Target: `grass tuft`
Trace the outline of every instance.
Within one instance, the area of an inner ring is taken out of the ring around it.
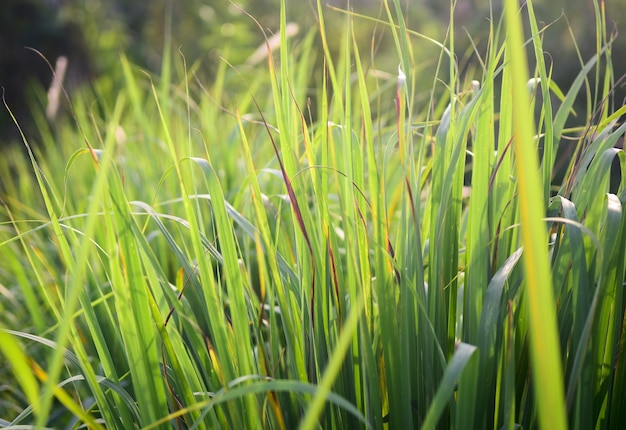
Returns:
[[[72,116],[49,125],[41,111],[37,129],[23,136],[23,147],[0,159],[0,382],[0,426],[162,428],[620,428],[626,407],[624,359],[626,260],[626,156],[620,146],[626,127],[620,120],[626,108],[615,109],[611,90],[616,87],[603,3],[596,3],[597,53],[584,61],[572,87],[563,91],[550,78],[559,64],[546,65],[542,40],[548,30],[535,15],[532,3],[507,2],[503,16],[489,16],[490,32],[483,52],[475,45],[473,69],[458,67],[460,39],[452,22],[443,42],[413,30],[400,0],[386,0],[377,19],[317,3],[316,28],[296,36],[290,26],[288,3],[281,1],[280,27],[251,65],[229,63],[227,54],[208,83],[198,62],[190,65],[166,43],[161,77],[140,70],[121,56],[119,89],[112,95],[108,79],[71,99]],[[382,31],[395,49],[393,63],[382,61],[375,50]],[[362,44],[357,31],[362,23],[376,25],[370,47]],[[581,91],[589,98],[585,113],[574,110]],[[616,165],[622,176],[610,176]]]

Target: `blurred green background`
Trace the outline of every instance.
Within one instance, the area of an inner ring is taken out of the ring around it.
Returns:
[[[116,89],[120,54],[124,53],[132,62],[158,75],[168,33],[167,28],[171,28],[171,48],[176,56],[178,48],[190,65],[199,60],[201,73],[209,79],[218,61],[223,57],[236,66],[244,63],[263,41],[263,34],[252,19],[239,9],[244,9],[257,20],[268,34],[277,31],[280,0],[238,0],[238,7],[228,0],[157,0],[146,2],[131,0],[2,0],[0,11],[0,82],[7,103],[24,129],[28,132],[30,112],[38,94],[50,86],[52,74],[44,59],[27,47],[37,49],[53,66],[58,56],[65,55],[69,60],[65,84],[71,90],[89,85],[96,80],[105,81],[113,96]],[[547,59],[554,64],[554,78],[562,88],[566,88],[580,70],[580,58],[586,61],[596,52],[595,22],[592,0],[541,0],[534,3],[539,19],[550,25],[544,34]],[[457,0],[455,9],[457,52],[471,54],[472,42],[479,47],[488,31],[489,0]],[[442,0],[400,0],[409,19],[409,28],[443,42],[448,28],[450,3]],[[383,27],[361,18],[355,18],[359,38],[367,58],[374,58],[375,67],[389,73],[395,73],[397,61],[393,56],[392,41]],[[316,0],[286,0],[288,20],[298,24],[301,36],[316,25]],[[626,0],[611,0],[605,3],[608,21],[617,31],[626,21]],[[416,38],[413,46],[417,64],[434,65],[438,52],[434,45]],[[371,16],[386,15],[381,8],[383,0],[350,0],[350,6],[355,12]],[[20,136],[4,107],[0,112],[0,142],[4,144]],[[626,37],[620,34],[613,49],[616,79],[626,72],[626,59],[618,53],[626,51]],[[338,23],[347,16],[330,7],[345,8],[348,0],[324,0],[326,19]],[[616,103],[623,104],[624,87],[620,86],[616,93]],[[499,2],[492,0],[495,18],[500,16]],[[577,39],[580,57],[571,38]],[[376,50],[375,55],[368,55],[373,45]],[[428,89],[432,82],[432,74],[428,76]],[[458,58],[461,65],[468,63],[462,58]],[[342,27],[330,25],[330,29]]]

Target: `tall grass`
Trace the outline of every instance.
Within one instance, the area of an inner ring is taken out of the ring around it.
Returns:
[[[293,42],[286,37],[287,7],[281,6],[279,52],[268,52],[267,67],[254,69],[222,62],[212,82],[203,82],[201,69],[165,54],[162,78],[144,73],[121,57],[122,89],[113,97],[100,89],[72,100],[73,120],[51,126],[41,119],[38,138],[23,138],[27,156],[10,166],[2,159],[0,299],[0,426],[120,428],[567,428],[619,428],[625,417],[624,320],[626,161],[617,144],[626,129],[619,121],[626,108],[612,109],[613,73],[603,3],[597,4],[598,49],[568,91],[556,87],[542,49],[543,34],[530,1],[520,10],[516,1],[507,1],[504,17],[491,16],[487,50],[478,60],[480,80],[465,79],[458,69],[453,22],[445,41],[437,42],[410,29],[399,0],[385,1],[380,19],[344,12],[338,51],[327,38],[328,12],[318,1],[318,27]],[[362,20],[375,21],[394,41],[399,66],[377,65],[375,52],[364,52],[353,31]],[[574,138],[576,151],[562,183],[553,182],[558,152]],[[568,129],[574,101],[583,88],[590,101],[585,125]],[[418,49],[427,43],[441,52],[431,76],[423,76]],[[611,184],[610,171],[616,159],[623,179]],[[433,83],[427,95],[418,90],[424,81]]]

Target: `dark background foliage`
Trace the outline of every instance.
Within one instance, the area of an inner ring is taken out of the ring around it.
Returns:
[[[167,33],[167,16],[171,17],[171,47],[180,49],[189,63],[200,60],[205,74],[210,75],[217,61],[227,52],[231,64],[240,64],[263,42],[262,33],[254,22],[229,0],[163,0],[147,2],[128,0],[3,0],[0,13],[0,86],[4,88],[6,101],[24,127],[28,129],[29,109],[37,92],[49,87],[52,77],[50,68],[41,56],[25,47],[35,48],[53,65],[60,55],[68,56],[69,66],[65,84],[72,89],[106,76],[111,79],[110,90],[115,91],[115,77],[120,54],[124,53],[132,62],[150,71],[158,73]],[[578,43],[583,62],[596,52],[595,24],[592,0],[552,0],[535,2],[538,15],[549,27],[545,34],[546,55],[554,65],[554,79],[565,89],[580,69],[580,62],[570,30]],[[411,18],[410,28],[442,41],[449,23],[449,2],[433,0],[401,0]],[[486,18],[489,14],[489,0],[458,0],[456,8],[457,35],[468,32],[458,45],[471,54],[470,37],[478,46],[487,33]],[[277,29],[279,0],[239,0],[238,5],[256,18],[268,35]],[[301,34],[315,24],[315,0],[287,0],[289,20],[299,23]],[[606,5],[608,21],[617,27],[626,20],[626,0],[609,0]],[[4,107],[0,112],[0,140],[3,144],[17,137],[16,129]],[[375,16],[380,13],[381,0],[350,0],[350,6],[356,11]],[[392,42],[388,37],[382,39],[377,52],[377,67],[392,72],[397,66],[394,59],[385,57],[385,45]],[[372,24],[361,19],[357,25],[366,50],[370,46]],[[620,55],[614,55],[617,80],[626,70],[626,59]],[[619,35],[614,49],[615,53],[626,48],[625,36]],[[348,0],[328,0],[326,4],[345,8]],[[415,47],[426,59],[433,46]],[[623,104],[624,91],[621,86],[616,93],[616,103]],[[331,12],[328,19],[343,19],[342,14]],[[493,1],[495,9],[500,2]]]

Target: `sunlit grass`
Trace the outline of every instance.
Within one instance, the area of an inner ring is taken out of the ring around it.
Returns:
[[[626,129],[618,120],[626,109],[608,110],[613,78],[603,10],[598,6],[598,51],[581,70],[571,89],[559,89],[550,79],[551,71],[542,57],[542,33],[530,3],[520,10],[516,1],[507,2],[506,17],[491,16],[488,48],[479,61],[480,80],[470,81],[457,68],[453,24],[445,41],[436,42],[410,29],[399,0],[385,2],[380,24],[396,46],[397,64],[377,64],[375,52],[364,52],[352,30],[364,16],[342,12],[343,35],[333,48],[327,38],[328,10],[318,1],[318,28],[288,40],[288,10],[281,8],[280,48],[254,69],[222,61],[211,83],[204,80],[199,66],[165,55],[164,76],[148,75],[121,57],[119,74],[124,83],[114,97],[98,87],[72,99],[73,119],[50,126],[41,118],[39,142],[24,138],[25,152],[16,150],[12,166],[0,159],[3,190],[0,212],[0,381],[0,426],[151,428],[551,428],[620,428],[626,406],[623,342],[626,235],[625,153],[616,147]],[[553,173],[560,144],[574,135],[578,148],[562,183],[554,183]],[[565,128],[580,88],[586,88],[591,108],[588,123],[575,129]],[[432,70],[420,66],[419,43],[435,45],[441,52]],[[618,159],[622,181],[611,184],[610,169]],[[433,83],[428,95],[417,91],[425,81]],[[521,22],[529,23],[531,34],[521,35]]]

